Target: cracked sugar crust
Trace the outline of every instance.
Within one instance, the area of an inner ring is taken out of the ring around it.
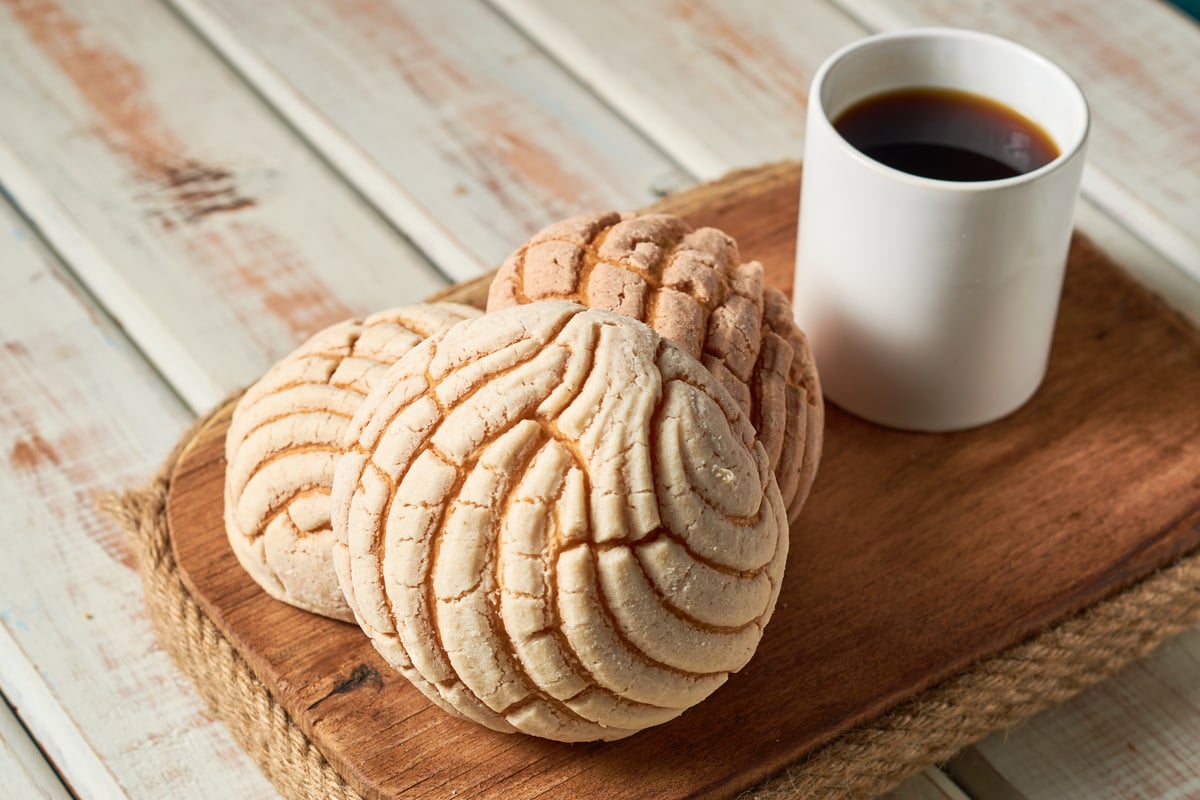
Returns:
[[[627,317],[562,301],[517,306],[462,323],[416,347],[386,373],[353,419],[333,488],[334,561],[361,625],[382,655],[438,706],[491,728],[565,741],[617,739],[671,719],[710,694],[751,658],[775,606],[788,549],[786,511],[765,451],[740,407],[699,363],[646,326]]]
[[[392,363],[428,336],[441,332],[462,320],[480,317],[480,311],[461,304],[437,303],[389,309],[361,320],[347,320],[321,331],[275,365],[243,395],[236,406],[226,438],[225,525],[230,544],[240,563],[259,585],[277,599],[318,614],[353,622],[353,617],[334,572],[330,552],[333,539],[329,497],[337,457],[341,454],[345,430],[370,389]]]
[[[790,304],[780,291],[764,287],[762,266],[757,262],[741,262],[735,240],[715,228],[694,229],[679,217],[662,214],[634,215],[603,212],[576,216],[543,229],[505,261],[489,289],[488,312],[547,299],[566,300],[631,316],[646,323],[702,363],[741,406],[759,433],[777,478],[791,520],[796,518],[806,499],[819,463],[823,428],[823,401],[814,362],[805,338],[792,317]]]

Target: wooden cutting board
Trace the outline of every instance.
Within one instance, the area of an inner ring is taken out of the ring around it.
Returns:
[[[1200,335],[1136,284],[1083,238],[1073,243],[1047,381],[1029,404],[1005,420],[973,431],[936,435],[902,433],[875,426],[829,407],[824,458],[810,500],[796,526],[779,607],[752,662],[708,700],[671,723],[610,744],[566,745],[495,733],[444,714],[387,667],[356,627],[305,614],[271,599],[240,571],[222,528],[223,440],[228,418],[219,415],[199,435],[177,465],[166,510],[179,569],[187,586],[330,763],[365,797],[730,797],[827,741],[968,666],[1095,602],[1200,546]],[[724,229],[738,239],[744,257],[761,260],[772,284],[790,290],[800,170],[794,163],[741,173],[667,199],[655,207]],[[449,298],[482,303],[488,282],[483,280],[450,290]]]

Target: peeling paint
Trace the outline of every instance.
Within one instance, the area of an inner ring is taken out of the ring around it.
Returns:
[[[161,218],[168,229],[179,222],[192,223],[214,213],[237,211],[255,205],[255,200],[239,193],[232,171],[204,164],[187,153],[184,145],[161,120],[158,111],[147,90],[145,78],[137,64],[115,51],[94,42],[83,25],[52,0],[1,0],[28,34],[31,41],[53,61],[74,86],[95,117],[95,134],[111,148],[133,161],[140,175],[162,195],[158,207],[147,213]]]

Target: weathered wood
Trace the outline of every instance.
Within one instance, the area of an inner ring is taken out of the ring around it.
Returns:
[[[6,203],[0,203],[0,492],[0,537],[6,548],[0,563],[0,687],[59,771],[81,797],[269,797],[270,786],[221,724],[213,719],[153,639],[132,554],[119,527],[96,511],[96,495],[145,480],[183,429],[191,416],[162,380],[78,286],[50,258]],[[27,794],[0,790],[0,796],[18,798]]]
[[[1171,307],[1185,315],[1195,324],[1200,326],[1200,282],[1193,279],[1146,242],[1131,235],[1129,231],[1093,203],[1082,198],[1076,208],[1076,226],[1112,259]]]
[[[42,798],[46,800],[69,800],[70,795],[29,736],[8,705],[0,700],[0,796],[11,798]]]
[[[1200,545],[1200,489],[1190,468],[1200,456],[1200,420],[1194,409],[1200,390],[1200,335],[1148,295],[1082,238],[1074,243],[1047,382],[1026,408],[998,423],[972,431],[936,436],[881,430],[830,407],[824,459],[816,487],[793,535],[796,541],[779,607],[754,662],[709,700],[667,725],[610,745],[570,746],[494,734],[443,714],[387,668],[355,627],[313,617],[269,599],[242,573],[226,543],[221,517],[223,418],[202,430],[176,470],[168,512],[180,572],[196,596],[333,764],[370,796],[433,796],[455,791],[529,798],[552,788],[575,796],[724,795],[748,785],[830,737],[875,716],[940,679],[1018,641]],[[685,195],[677,204],[692,220],[719,224],[739,239],[745,255],[763,260],[770,282],[781,286],[791,274],[799,167],[785,165],[735,180],[736,192],[719,184]],[[739,720],[739,735],[727,736],[727,720]],[[637,784],[613,780],[617,775],[640,775]]]
[[[930,768],[908,780],[895,790],[887,795],[883,800],[971,800],[953,781],[942,772],[934,768]]]
[[[445,282],[350,190],[168,9],[136,0],[90,3],[79,0],[5,0],[0,3],[0,51],[5,55],[0,84],[4,123],[0,136],[0,178],[10,196],[194,409],[207,409],[234,387],[245,384],[312,332],[350,314],[418,300]]]
[[[87,281],[109,309],[136,335],[140,347],[152,356],[194,408],[204,408],[230,386],[254,376],[269,357],[288,348],[307,326],[291,320],[283,324],[276,315],[250,324],[254,335],[226,333],[228,313],[204,309],[201,305],[224,305],[226,295],[235,298],[239,309],[267,307],[257,299],[272,285],[293,297],[283,308],[312,309],[313,292],[321,289],[319,284],[286,276],[294,272],[290,266],[280,281],[268,248],[248,248],[264,256],[253,260],[272,277],[272,281],[238,288],[231,285],[209,294],[196,295],[194,284],[224,282],[230,271],[221,272],[222,252],[209,260],[188,258],[186,268],[175,269],[184,257],[179,246],[152,226],[138,225],[140,213],[152,214],[171,203],[170,192],[122,163],[123,152],[98,139],[87,142],[99,131],[111,142],[112,129],[96,121],[103,118],[72,93],[79,93],[64,76],[53,77],[57,66],[46,67],[48,59],[42,59],[32,74],[19,65],[9,37],[24,35],[8,16],[12,8],[57,17],[55,5],[39,2],[0,4],[0,49],[6,56],[7,75],[0,75],[0,82],[9,81],[27,102],[24,106],[6,102],[5,130],[0,133],[0,176],[37,223],[53,240],[54,246]],[[102,4],[72,4],[69,14],[85,24],[74,42],[125,51],[144,73],[140,78],[153,86],[147,93],[161,118],[167,120],[175,137],[187,140],[187,152],[233,172],[238,187],[250,186],[252,198],[271,210],[267,226],[284,240],[302,241],[307,255],[314,249],[310,242],[329,236],[328,229],[309,234],[297,229],[321,225],[322,213],[341,208],[364,208],[351,195],[348,200],[335,178],[302,148],[286,143],[291,137],[285,132],[264,136],[254,145],[255,130],[278,129],[257,98],[248,95],[238,80],[229,77],[221,67],[214,68],[205,49],[186,45],[188,37],[179,37],[176,18],[161,13],[156,6],[131,8],[117,5],[111,15]],[[740,96],[754,97],[755,83],[766,83],[768,92],[787,92],[779,71],[762,70],[752,62],[758,46],[751,33],[741,32],[752,41],[748,49],[740,50],[715,45],[722,59],[749,61],[741,70],[756,78],[745,85],[722,78],[714,87],[738,86],[736,91],[721,95],[721,102],[705,104],[707,95],[701,79],[707,74],[704,64],[706,44],[699,40],[694,48],[686,30],[675,29],[678,35],[667,37],[664,21],[651,19],[646,30],[654,31],[654,40],[647,45],[639,27],[626,27],[624,41],[637,56],[638,46],[658,51],[668,59],[681,48],[692,47],[661,100],[653,96],[630,114],[635,125],[650,128],[648,121],[655,118],[675,125],[663,139],[669,143],[677,134],[700,149],[701,156],[688,157],[689,163],[703,157],[709,140],[742,141],[747,154],[740,163],[751,163],[767,157],[766,151],[756,157],[751,149],[772,139],[771,125],[802,125],[802,111],[782,122],[760,114],[751,127],[725,112]],[[1194,770],[1195,738],[1187,721],[1168,721],[1162,730],[1172,745],[1140,748],[1138,758],[1119,762],[1134,772],[1131,780],[1157,786],[1155,776]],[[1060,741],[1056,725],[1029,730],[1042,733],[1036,741],[1026,741],[1022,747],[1023,774],[1035,776],[1056,769],[1055,763],[1087,763],[1087,725],[1079,735],[1064,735]],[[1193,35],[1196,27],[1151,7],[1147,16],[1142,4],[1121,3],[1119,12],[1102,7],[1100,17],[1120,13],[1121,30],[1138,34],[1111,44],[1139,48],[1139,42]],[[815,64],[839,42],[821,32],[842,29],[816,8],[805,8],[805,30],[791,30],[784,39],[797,52],[785,55],[790,61]],[[72,716],[81,713],[88,723],[74,733],[80,749],[65,758],[76,763],[88,752],[104,773],[103,759],[110,750],[90,751],[93,732],[103,741],[110,728],[92,726],[97,715],[59,705],[62,700],[46,692],[49,707],[64,720],[63,729],[73,725]],[[0,645],[0,658],[18,657],[24,666],[22,685],[37,686],[42,680],[26,659],[42,657],[58,646],[66,648],[66,660],[77,658],[68,646],[74,627],[52,646],[25,652],[18,647]],[[375,204],[391,190],[394,202],[401,203],[390,179],[364,158],[367,169],[353,180]],[[128,474],[145,473],[165,449],[169,436],[124,459],[116,449],[104,457],[128,467]],[[1198,680],[1194,665],[1176,659],[1170,661],[1174,669],[1161,676],[1162,686],[1145,691],[1152,693],[1178,691]],[[1154,76],[1173,76],[1173,80],[1158,80],[1160,92],[1182,84],[1178,76],[1188,79],[1186,64],[1158,68],[1155,52],[1136,55]],[[678,123],[679,115],[667,106],[671,93],[692,98],[710,114],[691,125]],[[601,41],[598,30],[591,32],[581,48],[610,67],[622,68],[626,58],[615,58],[617,50]],[[1124,726],[1123,717],[1103,716],[1114,712],[1106,695],[1088,694],[1096,703],[1077,712],[1083,719],[1108,718],[1116,729]],[[138,92],[120,92],[121,81],[110,81],[107,97],[113,108],[143,108],[146,104]],[[1139,271],[1143,264],[1141,258],[1125,257],[1125,250],[1138,251],[1136,242],[1117,235],[1103,244],[1114,249],[1118,260]],[[400,286],[413,280],[409,260],[397,259],[397,269],[384,278]],[[341,241],[357,241],[355,230],[367,230],[367,241],[377,236],[374,225],[341,224]],[[1155,179],[1131,188],[1135,194],[1143,189],[1157,191],[1161,181],[1174,181],[1173,168],[1163,167]],[[1176,273],[1165,270],[1161,291],[1172,293],[1190,286]],[[1136,708],[1142,700],[1126,694],[1132,688],[1120,677],[1118,708]],[[322,270],[322,283],[340,286],[339,267],[323,267],[324,257],[311,269]],[[312,131],[317,129],[302,123],[305,137],[321,151],[337,150]],[[137,784],[130,771],[119,772],[129,792],[137,796],[153,791]],[[24,482],[11,491],[30,503],[40,488]],[[1055,773],[1054,784],[1057,795],[1078,795],[1060,773]],[[136,282],[129,282],[123,272],[133,255],[142,264]],[[113,72],[113,61],[101,59],[87,64],[85,71],[95,68],[102,74]],[[1077,8],[1077,3],[1057,2],[1037,5],[1043,12]],[[216,212],[202,217],[193,225],[202,227],[225,214],[240,215],[243,211]],[[85,707],[94,702],[85,692],[73,692],[65,699]],[[210,780],[209,769],[195,769],[179,780]],[[993,13],[1003,14],[1032,4],[988,5]],[[250,74],[244,63],[223,46],[222,51],[242,73]],[[593,15],[607,14],[605,4],[560,4],[564,6],[588,6]],[[186,686],[165,667],[165,682],[178,690]],[[470,204],[464,203],[443,220],[451,226]],[[161,697],[154,695],[155,704],[181,702],[169,690]],[[645,70],[631,80],[649,83],[662,82]],[[316,248],[338,264],[343,250]],[[714,175],[724,170],[725,162],[711,161],[707,174]],[[219,777],[227,762],[212,761],[210,774]],[[599,82],[595,86],[609,102],[617,95]],[[353,158],[344,155],[345,161],[334,161],[343,171],[353,168]],[[125,624],[117,615],[105,624],[116,631]],[[249,120],[248,135],[229,120]],[[191,339],[178,335],[179,326],[192,326]],[[1089,57],[1090,44],[1080,43],[1078,57]],[[86,662],[89,669],[119,669],[92,661]],[[204,714],[193,717],[201,727],[213,725]],[[228,371],[223,378],[209,372],[213,364]],[[131,729],[141,722],[122,716],[119,720]],[[96,627],[93,620],[88,626],[79,622],[78,630],[86,634]],[[1081,220],[1089,234],[1097,234],[1093,221]],[[749,19],[760,13],[750,5],[742,4]],[[163,35],[162,47],[145,42],[157,35]],[[324,199],[323,187],[330,187],[337,200]],[[184,287],[191,296],[174,296],[176,285]],[[373,179],[387,185],[384,190],[369,189]],[[1036,797],[1041,790],[1035,781],[1027,791]],[[226,338],[206,345],[206,337],[220,335]],[[363,293],[386,294],[376,285]],[[78,637],[83,647],[92,647],[92,640]],[[1147,31],[1141,26],[1153,22],[1159,30]],[[296,311],[297,317],[316,317],[308,311]],[[99,573],[92,577],[104,584],[107,573]],[[260,89],[266,84],[254,76],[251,81]],[[278,96],[269,92],[275,105],[284,106]],[[293,123],[301,118],[289,111],[285,114]],[[798,145],[779,152],[798,154]],[[264,59],[259,59],[265,73],[272,74]],[[145,197],[136,196],[143,186],[149,186]],[[1099,14],[1093,3],[1084,13]],[[1155,668],[1163,661],[1160,656],[1149,663]],[[0,318],[0,332],[8,333],[4,320]],[[282,205],[275,203],[282,194],[289,201]],[[1064,742],[1065,752],[1055,748],[1056,741]],[[0,675],[11,675],[11,667],[0,670]],[[273,156],[269,161],[260,158],[263,151]],[[72,39],[64,33],[60,38],[70,45]],[[65,615],[58,621],[64,625],[72,619]],[[247,359],[248,350],[261,353]],[[184,8],[189,0],[179,0],[178,6]],[[26,575],[17,573],[18,586]],[[620,74],[612,78],[621,87]],[[219,792],[225,785],[217,782],[215,789]],[[192,107],[193,111],[180,111],[180,107]],[[1183,731],[1176,740],[1172,731]],[[228,97],[242,98],[230,104]],[[277,336],[267,330],[286,332]],[[687,3],[676,6],[687,11]],[[174,70],[163,66],[176,63]],[[137,257],[139,249],[148,252]]]
[[[452,276],[463,281],[495,266],[534,231],[563,217],[586,210],[635,207],[651,200],[658,185],[677,185],[681,179],[673,164],[480,0],[446,0],[430,3],[389,0],[316,0],[271,4],[223,0],[170,0],[180,10],[365,196]]]
[[[1165,3],[1129,2],[1098,4],[1075,0],[1004,2],[941,0],[758,0],[733,4],[704,0],[615,0],[603,3],[562,3],[551,0],[491,0],[564,64],[688,168],[705,178],[735,167],[800,154],[808,87],[817,66],[840,45],[876,30],[919,24],[955,25],[992,31],[1029,45],[1059,62],[1079,81],[1089,100],[1094,122],[1084,193],[1200,281],[1200,162],[1200,104],[1200,71],[1188,67],[1200,61],[1200,38],[1193,23]]]
[[[715,179],[731,169],[801,156],[808,87],[816,68],[836,48],[864,35],[864,29],[825,0],[800,0],[723,3],[718,0],[616,0],[600,3],[563,3],[552,0],[490,0],[559,61],[693,173],[704,179]]]

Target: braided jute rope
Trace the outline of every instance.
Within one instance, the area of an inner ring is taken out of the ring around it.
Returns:
[[[741,796],[739,800],[780,800],[796,798],[868,798],[884,793],[927,766],[945,761],[965,746],[996,730],[1003,730],[1106,679],[1165,640],[1200,622],[1200,553],[1183,558],[1129,588],[940,683],[889,712],[850,731]],[[105,498],[101,505],[127,529],[138,557],[150,617],[161,644],[192,679],[211,711],[226,723],[236,739],[286,798],[361,800],[309,740],[185,588],[177,570],[166,523],[165,506],[173,468],[198,429],[238,399],[233,396],[185,434],[156,475],[144,488]]]

